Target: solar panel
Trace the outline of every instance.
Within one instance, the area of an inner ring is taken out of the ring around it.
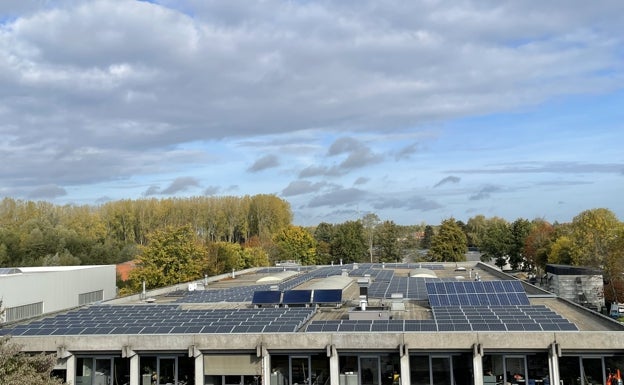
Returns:
[[[282,303],[287,305],[298,304],[307,304],[311,303],[312,290],[289,290],[284,292],[282,302]]]
[[[342,303],[342,294],[343,294],[341,289],[319,289],[314,291],[313,296],[313,302],[321,304],[336,303]]]
[[[252,299],[251,303],[255,305],[265,305],[272,304],[276,305],[280,303],[281,296],[281,292],[268,290],[266,291],[255,291]]]

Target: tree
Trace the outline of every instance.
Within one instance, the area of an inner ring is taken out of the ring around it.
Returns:
[[[317,259],[320,264],[329,264],[332,260],[331,247],[331,243],[333,238],[334,226],[328,223],[322,222],[315,228],[313,235],[317,242]]]
[[[511,245],[509,255],[509,262],[512,269],[516,269],[524,263],[524,249],[525,241],[531,229],[531,224],[527,219],[517,218],[511,225]]]
[[[401,250],[398,238],[399,230],[397,225],[392,221],[385,221],[379,226],[378,231],[379,259],[380,262],[393,262],[401,259]]]
[[[372,264],[373,260],[373,252],[375,231],[380,221],[379,217],[373,213],[368,213],[362,218],[362,222],[365,232],[368,246],[370,261]]]
[[[431,246],[431,242],[434,235],[434,230],[432,226],[428,225],[426,225],[424,230],[423,239],[422,237],[420,247],[423,249],[429,249]]]
[[[610,246],[619,227],[622,225],[612,211],[602,208],[583,211],[572,219],[570,238],[574,244],[573,255],[573,263],[576,265],[583,265],[604,268],[606,264]]]
[[[279,260],[296,260],[305,265],[311,265],[316,264],[316,241],[310,233],[302,227],[298,226],[288,226],[275,235],[273,241],[277,248]]]
[[[28,355],[22,352],[20,346],[12,342],[8,336],[4,336],[0,338],[0,384],[7,385],[57,385],[66,383],[59,379],[51,377],[51,372],[56,363],[56,358],[54,354],[48,354]]]
[[[575,247],[573,241],[569,237],[564,235],[557,238],[550,249],[550,252],[548,258],[549,263],[570,265],[574,263],[573,262],[575,251]]]
[[[507,262],[506,257],[510,254],[513,241],[513,236],[508,222],[501,218],[495,217],[487,221],[486,228],[481,240],[480,249],[482,253],[482,260],[487,261],[494,259],[496,266],[502,269]]]
[[[534,268],[539,270],[543,270],[548,260],[548,256],[553,241],[554,227],[549,223],[543,220],[534,220],[531,224],[531,228],[524,242],[523,253],[528,263]]]
[[[433,261],[446,262],[466,261],[465,253],[467,252],[467,241],[466,236],[459,225],[454,218],[443,220],[437,234],[433,237],[431,247],[428,254]]]
[[[333,257],[337,259],[341,259],[343,263],[360,262],[366,253],[366,243],[363,232],[363,227],[361,221],[348,221],[346,222],[335,226],[334,236],[332,241],[331,248]]]
[[[168,227],[162,230],[158,230],[148,235],[148,245],[142,248],[142,252],[138,259],[137,266],[130,274],[130,278],[133,283],[132,287],[137,291],[142,282],[146,282],[147,287],[152,288],[161,287],[189,281],[202,277],[208,268],[205,264],[206,258],[206,248],[199,242],[189,225],[179,227]]]
[[[469,219],[466,225],[466,231],[468,243],[469,247],[480,247],[483,236],[487,227],[487,219],[482,215],[478,215]]]

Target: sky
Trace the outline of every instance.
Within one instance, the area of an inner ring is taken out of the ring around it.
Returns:
[[[354,221],[369,213],[398,224],[437,224],[450,217],[465,221],[479,215],[567,222],[584,210],[605,207],[624,220],[624,6],[621,0],[488,1],[284,0],[178,0],[146,1],[4,0],[0,2],[0,197],[77,205],[93,205],[123,199],[274,194],[290,203],[297,226]]]

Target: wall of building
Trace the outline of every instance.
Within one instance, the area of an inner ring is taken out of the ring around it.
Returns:
[[[116,296],[116,273],[114,265],[56,267],[36,268],[21,268],[23,273],[0,276],[0,295],[3,307],[7,309],[43,302],[43,313],[50,313],[79,306],[80,294],[102,291],[102,300],[110,300]]]
[[[548,273],[548,286],[550,290],[558,296],[594,309],[600,311],[605,306],[603,289],[604,285],[602,275],[560,275]]]

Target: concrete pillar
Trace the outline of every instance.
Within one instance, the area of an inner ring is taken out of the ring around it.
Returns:
[[[339,385],[340,372],[339,363],[339,359],[337,351],[335,345],[330,345],[327,347],[329,358],[329,365],[330,385]]]
[[[66,382],[70,385],[75,385],[76,383],[75,379],[76,375],[76,357],[72,354],[66,358]]]
[[[549,361],[549,376],[551,385],[557,385],[560,383],[560,379],[558,359],[560,354],[560,346],[555,342],[550,345],[548,363]]]
[[[195,384],[198,385],[203,385],[204,383],[204,358],[203,354],[199,354],[199,355],[195,357]]]
[[[475,343],[473,346],[473,365],[474,381],[474,385],[483,385],[483,376],[484,374],[482,356],[483,358],[483,350],[481,344]]]
[[[400,353],[399,351],[400,359],[400,385],[408,385],[411,383],[410,370],[409,353],[408,346],[404,344],[399,346]]]
[[[130,356],[130,381],[129,385],[140,385],[140,368],[139,355],[137,354],[133,354],[135,355]]]
[[[267,349],[263,346],[260,347],[260,348],[262,364],[262,385],[270,385],[271,365],[270,356],[268,353]]]

